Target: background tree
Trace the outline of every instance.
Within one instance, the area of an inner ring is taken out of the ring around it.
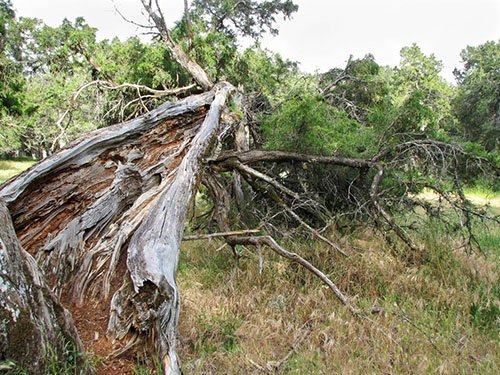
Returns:
[[[498,151],[500,143],[500,74],[499,70],[500,62],[500,42],[490,41],[476,47],[470,46],[463,50],[461,55],[464,65],[463,70],[456,70],[455,74],[458,84],[458,95],[454,103],[454,110],[459,121],[463,136],[466,140],[479,143],[488,151]]]
[[[256,39],[260,37],[266,32],[276,35],[278,31],[275,26],[277,16],[282,15],[285,19],[290,18],[292,14],[298,10],[298,6],[290,0],[275,0],[259,1],[245,0],[241,1],[233,0],[194,0],[192,4],[192,12],[195,19],[204,21],[211,31],[221,32],[234,39],[237,35],[246,36]]]

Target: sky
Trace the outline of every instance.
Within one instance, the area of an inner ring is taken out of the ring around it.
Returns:
[[[500,40],[500,1],[496,0],[294,0],[300,9],[291,20],[277,22],[280,33],[277,37],[265,36],[262,41],[263,46],[289,59],[300,62],[302,69],[309,72],[329,70],[334,67],[343,67],[351,54],[358,59],[371,52],[379,64],[394,66],[399,63],[399,53],[402,47],[417,43],[426,54],[433,54],[444,63],[443,77],[453,82],[453,69],[460,66],[460,52],[468,45],[478,45],[490,40]],[[98,28],[98,37],[102,39],[117,36],[122,40],[142,32],[135,26],[124,21],[115,10],[115,4],[126,17],[139,23],[145,23],[145,18],[141,11],[140,0],[101,0],[11,0],[18,16],[41,18],[47,25],[58,26],[65,17],[71,20],[83,15],[89,25]],[[183,0],[159,0],[170,26],[182,14]]]

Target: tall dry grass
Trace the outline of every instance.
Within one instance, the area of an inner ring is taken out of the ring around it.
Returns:
[[[290,374],[358,374],[362,373],[411,374],[433,373],[450,374],[500,374],[500,291],[499,276],[500,228],[485,229],[479,238],[483,243],[483,253],[466,254],[456,249],[457,241],[450,241],[438,224],[430,222],[428,231],[419,237],[421,253],[412,257],[402,256],[403,249],[392,249],[375,234],[367,230],[357,232],[344,244],[354,254],[347,259],[328,252],[324,246],[308,242],[288,244],[288,248],[301,253],[331,277],[343,291],[352,297],[355,304],[366,312],[369,319],[353,317],[316,278],[298,266],[266,251],[264,273],[259,275],[258,258],[251,249],[242,249],[245,256],[238,269],[229,249],[217,250],[221,243],[187,243],[183,246],[179,278],[182,300],[180,335],[181,339],[180,352],[185,372],[191,374],[255,374],[264,372]]]

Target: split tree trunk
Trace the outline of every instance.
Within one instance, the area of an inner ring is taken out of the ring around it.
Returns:
[[[179,304],[179,298],[175,281],[179,247],[185,223],[187,209],[196,191],[202,172],[202,159],[207,156],[221,130],[219,120],[227,98],[233,90],[231,85],[222,82],[209,92],[164,105],[140,118],[91,133],[7,183],[0,188],[0,195],[7,203],[20,244],[19,248],[9,245],[9,251],[18,253],[21,245],[37,260],[48,284],[69,303],[82,303],[85,299],[99,298],[103,303],[111,301],[108,334],[117,339],[130,342],[123,350],[138,342],[150,343],[154,339],[155,348],[160,353],[165,375],[179,373],[179,364],[176,353],[176,333]],[[4,344],[9,349],[15,343],[8,339]]]

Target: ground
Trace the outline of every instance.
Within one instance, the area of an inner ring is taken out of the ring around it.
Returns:
[[[10,178],[20,173],[38,161],[31,159],[16,159],[14,160],[0,160],[0,184],[1,184]]]
[[[390,373],[497,374],[500,370],[500,227],[478,222],[478,238],[482,249],[467,255],[460,247],[460,238],[451,235],[437,222],[423,219],[424,229],[413,238],[419,244],[420,252],[409,257],[407,249],[390,247],[367,227],[337,239],[350,254],[349,259],[330,253],[324,245],[305,240],[301,242],[283,243],[289,250],[299,252],[329,276],[367,314],[366,318],[357,318],[351,315],[319,281],[301,268],[268,252],[264,252],[264,268],[260,274],[258,256],[252,249],[240,248],[244,256],[238,267],[229,249],[217,241],[187,242],[183,244],[178,278],[182,300],[179,352],[184,372],[190,374],[239,374],[243,373],[326,374]],[[85,306],[71,308],[83,340],[97,366],[98,374],[149,374],[156,368],[155,361],[140,351],[119,360],[111,361],[105,358],[113,346],[104,336],[107,310],[88,302]],[[500,194],[475,190],[467,195],[477,204],[488,204],[491,212],[500,213]],[[5,162],[0,162],[1,171],[5,170]]]

